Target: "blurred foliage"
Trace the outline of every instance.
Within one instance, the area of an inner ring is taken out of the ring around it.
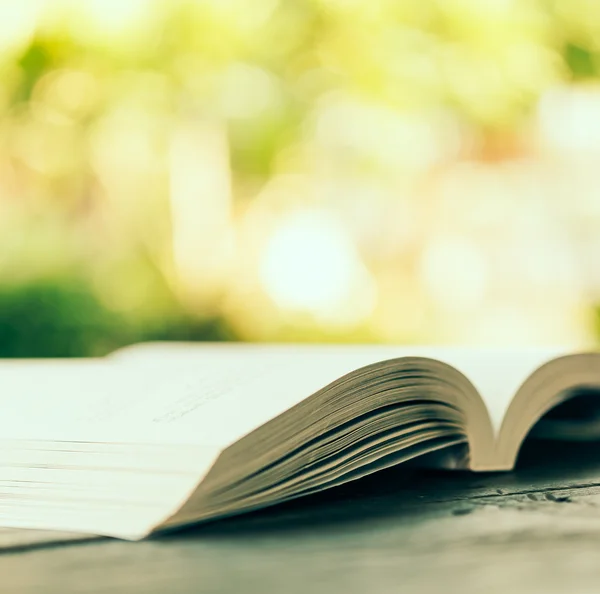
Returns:
[[[98,300],[92,288],[81,279],[72,277],[39,279],[34,282],[2,287],[0,295],[0,357],[49,357],[102,356],[118,348],[138,341],[155,340],[178,340],[182,341],[205,340],[231,340],[233,336],[225,322],[216,318],[203,320],[175,313],[164,319],[148,321],[142,326],[138,325],[134,316],[123,316],[110,311]]]
[[[115,341],[115,336],[122,336],[123,330],[116,316],[110,316],[87,287],[77,283],[71,278],[55,278],[48,280],[40,280],[34,283],[2,287],[0,294],[0,356],[61,356],[92,355],[107,348],[103,344],[108,338]]]
[[[596,83],[600,70],[600,3],[583,0],[384,0],[373,2],[358,0],[22,0],[0,5],[0,356],[66,356],[102,354],[129,342],[154,339],[190,339],[429,341],[457,338],[455,325],[473,323],[477,305],[491,312],[482,278],[463,278],[465,261],[478,271],[480,259],[462,239],[436,251],[430,238],[441,230],[435,212],[474,213],[499,184],[492,173],[482,194],[482,174],[463,173],[472,189],[458,192],[462,206],[449,209],[431,193],[431,184],[457,163],[531,158],[539,100],[556,87]],[[502,209],[493,202],[480,217],[454,224],[469,241],[496,236],[484,225]],[[451,253],[459,260],[454,277],[440,258]],[[451,294],[448,277],[473,289]],[[517,195],[512,213],[530,212]],[[306,209],[318,212],[322,219],[303,219]],[[522,318],[502,310],[517,328]],[[319,253],[310,257],[310,245],[319,245]]]

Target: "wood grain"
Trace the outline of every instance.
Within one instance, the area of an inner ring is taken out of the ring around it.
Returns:
[[[6,552],[0,557],[2,592],[22,594],[108,593],[149,594],[285,592],[303,594],[315,592],[337,593],[442,592],[452,593],[563,592],[600,592],[600,445],[557,447],[526,450],[518,470],[509,474],[476,475],[407,471],[399,467],[333,491],[271,509],[138,543],[107,540]]]

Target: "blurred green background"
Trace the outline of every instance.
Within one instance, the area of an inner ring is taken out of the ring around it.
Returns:
[[[365,341],[369,342],[491,344],[594,343],[598,334],[596,308],[600,295],[600,3],[593,0],[382,0],[0,0],[0,356],[95,356],[140,340]]]

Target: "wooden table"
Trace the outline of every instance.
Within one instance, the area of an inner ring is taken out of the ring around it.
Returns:
[[[10,594],[63,594],[78,592],[142,594],[217,593],[352,593],[429,592],[459,593],[560,592],[600,593],[600,444],[558,447],[543,445],[525,451],[518,470],[509,474],[478,475],[407,471],[399,467],[330,492],[267,510],[138,543],[99,539],[83,542],[47,543],[48,533],[6,531],[1,546],[15,545],[0,554],[0,592]]]

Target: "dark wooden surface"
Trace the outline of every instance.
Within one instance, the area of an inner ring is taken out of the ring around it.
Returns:
[[[476,475],[409,471],[396,468],[333,491],[268,510],[137,543],[103,539],[57,544],[43,543],[40,533],[6,532],[0,546],[16,545],[0,554],[0,592],[14,594],[116,593],[136,594],[213,592],[218,593],[338,593],[441,592],[450,593],[567,592],[600,593],[600,444],[559,448],[543,446],[525,453],[516,472],[507,474]]]

